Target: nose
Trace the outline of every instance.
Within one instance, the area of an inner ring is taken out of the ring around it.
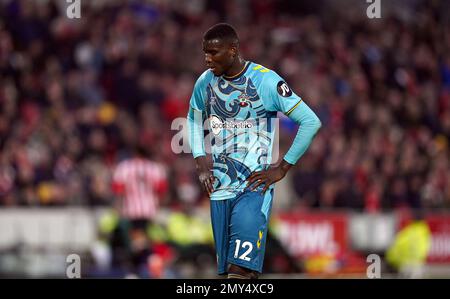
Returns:
[[[205,54],[205,61],[208,65],[209,64],[212,62],[211,56],[209,54]]]

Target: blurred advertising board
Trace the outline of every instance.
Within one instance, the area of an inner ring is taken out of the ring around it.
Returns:
[[[433,263],[450,263],[450,216],[438,215],[427,216],[426,220],[429,226],[432,234],[432,243],[428,257],[428,262]]]
[[[436,264],[445,263],[450,263],[450,214],[444,214],[437,213],[433,214],[428,214],[424,217],[430,229],[431,235],[431,247],[427,259],[428,263]],[[399,225],[398,229],[404,227],[411,219],[411,214],[407,213],[399,213],[398,217],[399,219]]]
[[[288,251],[294,256],[300,257],[321,254],[328,254],[337,255],[348,250],[348,218],[346,214],[326,213],[314,214],[304,213],[283,213],[276,216],[275,224],[277,236]]]
[[[298,260],[306,273],[320,275],[330,275],[354,273],[365,273],[366,265],[365,257],[350,248],[349,222],[350,218],[346,213],[282,213],[274,215],[271,224],[271,230],[276,236],[290,254]]]

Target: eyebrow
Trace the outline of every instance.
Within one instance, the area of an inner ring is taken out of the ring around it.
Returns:
[[[208,48],[204,46],[203,46],[202,50],[205,52],[219,52],[220,50],[221,49],[215,46],[210,47]]]
[[[220,49],[212,48],[214,49],[209,49],[203,48],[203,51],[206,52],[218,52],[219,50]]]

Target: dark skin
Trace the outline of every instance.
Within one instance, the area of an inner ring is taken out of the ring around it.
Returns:
[[[238,42],[231,40],[214,39],[210,40],[203,40],[203,50],[205,54],[205,62],[207,67],[211,69],[215,76],[220,76],[231,77],[237,74],[242,71],[245,66],[245,60],[240,57],[238,49]]]
[[[238,41],[229,40],[213,39],[203,41],[203,50],[205,54],[205,61],[208,68],[210,68],[215,76],[233,77],[240,73],[245,67],[246,61],[239,56]],[[283,160],[278,165],[268,168],[270,169],[255,172],[250,175],[247,180],[247,186],[253,191],[261,185],[265,186],[262,191],[263,195],[270,186],[285,177],[292,165]],[[200,156],[196,158],[196,168],[202,185],[210,198],[214,190],[213,189],[215,178],[212,173],[212,162],[205,156]],[[229,273],[235,273],[247,278],[253,279],[258,278],[258,272],[236,265],[230,265]]]
[[[245,68],[245,60],[240,57],[238,47],[238,41],[228,41],[219,39],[203,40],[203,50],[205,54],[205,60],[206,64],[216,76],[232,77],[240,73]],[[247,180],[247,185],[253,191],[261,185],[264,185],[262,193],[266,192],[270,186],[285,177],[292,165],[283,159],[279,164],[268,169],[252,173]],[[206,155],[195,158],[197,171],[202,185],[209,196],[211,196],[215,179],[212,173],[212,163],[207,160]]]

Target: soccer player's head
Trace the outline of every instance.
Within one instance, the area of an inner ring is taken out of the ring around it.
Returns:
[[[214,75],[219,76],[223,75],[233,64],[238,57],[238,53],[239,41],[238,36],[235,30],[231,25],[224,23],[220,23],[215,25],[206,31],[203,38],[203,50],[205,53],[205,59],[207,67],[210,68]]]

